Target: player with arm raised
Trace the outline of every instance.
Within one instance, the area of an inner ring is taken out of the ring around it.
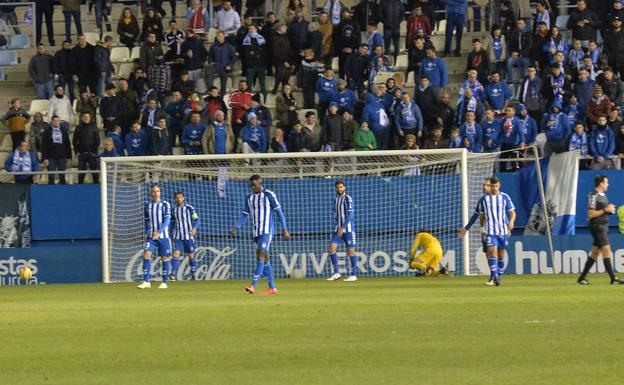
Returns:
[[[495,176],[490,179],[490,194],[484,196],[480,199],[477,209],[485,224],[486,244],[487,249],[486,254],[491,272],[491,278],[496,286],[500,286],[502,276],[504,272],[504,258],[508,243],[508,238],[513,230],[516,216],[515,213],[515,207],[509,196],[500,190],[500,179]]]
[[[185,202],[185,197],[183,192],[175,192],[176,207],[173,208],[174,236],[174,247],[172,263],[172,273],[169,277],[170,282],[176,280],[180,262],[180,257],[182,252],[188,257],[191,270],[191,280],[196,280],[197,262],[194,257],[195,245],[195,237],[199,223],[199,217],[193,206]]]
[[[334,231],[329,248],[330,257],[333,268],[333,273],[331,277],[326,280],[330,281],[334,281],[341,278],[338,268],[338,257],[336,252],[339,243],[343,242],[347,248],[347,252],[350,258],[351,266],[351,275],[343,280],[346,282],[353,282],[357,281],[357,267],[356,242],[353,200],[351,196],[346,193],[346,188],[345,184],[341,179],[335,182],[336,195],[334,206],[334,222],[335,226]]]
[[[458,230],[459,239],[463,239],[474,223],[479,219],[480,223],[483,252],[487,254],[487,248],[484,223],[484,218],[480,214],[478,209],[480,200],[476,205],[475,210],[468,223],[463,227]],[[484,196],[490,194],[491,188],[491,182],[490,178],[485,178],[483,184],[482,188]],[[494,285],[493,278],[490,278],[486,284],[489,285]]]
[[[615,206],[609,202],[605,194],[609,185],[608,178],[602,174],[595,177],[595,189],[588,195],[588,226],[593,239],[593,243],[590,256],[586,262],[582,272],[577,281],[580,285],[588,285],[590,284],[586,277],[592,267],[599,256],[602,255],[605,267],[610,277],[612,285],[624,284],[624,281],[619,280],[614,273],[611,258],[612,252],[608,237],[608,217],[615,213]]]
[[[162,282],[159,286],[159,289],[167,289],[168,275],[171,264],[170,258],[171,254],[171,241],[169,237],[169,228],[171,216],[171,207],[169,203],[161,199],[161,192],[158,185],[152,185],[150,191],[151,201],[146,204],[144,212],[146,245],[144,250],[143,269],[144,281],[136,287],[140,289],[151,288],[150,280],[151,262],[152,255],[157,252],[162,261]]]
[[[290,236],[287,227],[285,218],[280,205],[274,192],[264,188],[262,180],[260,176],[256,174],[251,176],[249,180],[250,186],[252,192],[247,195],[242,213],[236,223],[230,230],[231,236],[236,236],[237,232],[250,216],[253,229],[254,240],[257,245],[256,255],[257,257],[257,266],[251,284],[244,289],[250,294],[254,294],[257,283],[264,273],[266,277],[270,288],[261,294],[268,295],[277,294],[272,268],[269,261],[269,251],[274,229],[274,215],[277,214],[282,230],[284,240],[288,240]]]

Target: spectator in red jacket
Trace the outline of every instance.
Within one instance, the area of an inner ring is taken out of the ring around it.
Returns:
[[[431,22],[428,16],[423,13],[422,5],[416,3],[414,10],[407,23],[407,34],[406,45],[415,40],[417,36],[417,32],[419,29],[423,31],[425,37],[429,37],[432,32],[432,27]]]
[[[232,125],[235,137],[238,138],[241,130],[246,124],[246,116],[247,112],[251,107],[251,99],[253,95],[248,89],[248,82],[242,79],[239,83],[239,89],[232,92],[230,99],[230,107],[232,110]]]

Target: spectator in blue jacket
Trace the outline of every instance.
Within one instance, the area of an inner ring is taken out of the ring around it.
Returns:
[[[589,157],[589,151],[588,136],[585,130],[584,123],[579,121],[575,123],[574,131],[573,131],[568,139],[568,151],[579,151],[581,158]],[[588,163],[586,159],[580,159],[580,169],[587,169]]]
[[[115,156],[125,156],[124,149],[124,145],[121,136],[122,129],[120,125],[116,124],[112,131],[110,131],[106,134],[106,138],[110,138],[112,141],[114,145],[114,149],[113,150],[118,154]]]
[[[183,131],[182,138],[181,142],[187,155],[195,155],[203,153],[202,149],[202,145],[201,141],[204,133],[207,127],[202,121],[201,114],[200,112],[195,111],[191,113],[191,120],[189,124],[185,126]]]
[[[189,107],[187,101],[183,98],[180,90],[174,90],[169,101],[166,105],[164,109],[165,114],[169,117],[169,123],[168,128],[171,147],[175,147],[176,143],[176,138],[180,139],[180,143],[182,139],[183,126],[186,116],[186,112]]]
[[[593,126],[591,132],[589,140],[589,145],[590,153],[593,158],[591,168],[594,170],[610,169],[614,167],[613,161],[609,158],[614,154],[615,146],[615,137],[612,129],[608,126],[607,117],[603,115],[600,115],[597,120],[597,124]]]
[[[337,91],[334,95],[332,101],[338,105],[339,110],[346,111],[352,114],[357,101],[357,97],[353,91],[346,87],[347,84],[345,80],[339,79],[337,82]]]
[[[40,166],[36,154],[30,150],[29,143],[25,140],[21,140],[13,152],[8,155],[4,163],[4,167],[7,172],[33,172],[40,171]],[[26,183],[28,184],[33,183],[33,175],[17,175],[14,177],[16,183]]]
[[[104,140],[103,145],[103,151],[101,151],[98,155],[100,158],[105,157],[116,157],[120,156],[114,144],[114,142],[112,138],[108,137]]]
[[[566,150],[565,141],[568,137],[570,133],[570,128],[568,118],[561,110],[561,102],[557,99],[551,107],[548,114],[545,115],[543,124],[542,125],[542,130],[546,135],[547,140],[544,151],[545,155],[547,156],[553,153],[559,153]]]
[[[446,21],[447,19],[444,54],[450,57],[453,32],[455,29],[456,41],[456,47],[453,54],[458,57],[461,55],[461,43],[464,25],[466,20],[467,12],[467,0],[446,0],[445,2],[447,14]]]
[[[485,111],[485,107],[483,103],[475,97],[473,96],[471,88],[466,88],[463,93],[463,97],[459,100],[457,108],[457,124],[460,125],[465,121],[467,112],[471,111],[475,112],[478,121],[482,120]]]
[[[523,104],[517,104],[517,118],[521,121],[522,125],[523,132],[525,139],[525,145],[529,146],[534,144],[536,139],[537,133],[537,124],[534,118],[530,116],[527,107]]]
[[[378,145],[377,149],[382,150],[388,149],[390,125],[390,120],[380,100],[379,89],[377,92],[377,97],[367,98],[367,102],[364,108],[362,119],[363,121],[367,121],[370,129],[375,136]]]
[[[411,134],[418,138],[421,138],[423,133],[423,118],[422,113],[418,105],[411,100],[410,96],[407,92],[403,92],[401,96],[402,101],[395,106],[394,117],[395,126],[398,134],[401,138],[401,142],[405,136]]]
[[[367,41],[368,46],[370,49],[370,53],[371,59],[375,55],[374,51],[376,46],[381,46],[383,51],[384,45],[384,39],[380,32],[377,30],[378,26],[378,22],[370,22],[367,27],[367,31],[369,37]]]
[[[426,50],[427,57],[422,62],[419,71],[419,76],[428,75],[431,87],[438,88],[446,87],[448,83],[448,76],[446,63],[440,58],[436,57],[436,52],[434,47],[427,47]]]
[[[491,107],[486,109],[485,114],[485,118],[482,120],[481,125],[483,133],[483,138],[482,142],[483,144],[484,152],[497,152],[500,146],[501,140],[502,129],[501,120],[496,117],[494,110]]]
[[[578,72],[578,80],[574,84],[574,91],[573,95],[578,99],[578,103],[583,106],[586,107],[592,97],[594,89],[595,83],[594,81],[590,79],[589,73],[587,69],[581,68]]]
[[[142,129],[140,124],[138,122],[134,122],[131,127],[131,131],[126,135],[125,140],[125,146],[128,156],[144,156],[149,155],[149,139],[146,131]]]
[[[322,120],[326,114],[330,103],[331,103],[335,93],[337,92],[336,82],[334,78],[334,74],[332,68],[326,68],[324,71],[322,76],[318,78],[315,88],[319,98],[319,102],[318,107],[319,111],[319,115]]]
[[[505,110],[505,115],[502,120],[501,149],[502,153],[500,159],[515,159],[519,158],[519,154],[518,150],[523,150],[525,146],[525,140],[521,121],[515,116],[516,110],[512,107],[507,107]],[[516,171],[519,167],[518,162],[506,162],[501,165],[501,171]]]
[[[208,55],[208,57],[213,64],[206,72],[208,84],[212,84],[212,80],[215,75],[220,78],[220,90],[221,96],[224,96],[227,91],[227,81],[236,61],[236,52],[234,47],[230,43],[226,41],[225,32],[219,31],[216,36],[215,41],[210,48]]]
[[[265,153],[267,150],[267,139],[265,129],[260,125],[256,115],[253,113],[247,114],[248,124],[242,129],[242,136],[239,142],[243,153]]]
[[[470,152],[477,153],[482,151],[482,145],[483,131],[481,126],[476,120],[476,115],[474,111],[468,111],[466,115],[466,121],[459,127],[460,131],[460,136],[462,139],[462,146]]]
[[[490,81],[485,88],[485,100],[494,110],[498,115],[507,107],[512,96],[512,91],[508,84],[500,81],[500,75],[496,70],[490,74]]]
[[[573,94],[568,105],[564,110],[564,114],[568,117],[568,122],[570,127],[572,127],[578,122],[584,122],[587,117],[586,110],[586,106],[581,105],[576,97]]]

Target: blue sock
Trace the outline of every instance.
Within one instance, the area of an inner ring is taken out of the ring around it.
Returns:
[[[269,288],[275,289],[275,285],[273,271],[270,262],[264,265],[264,273],[266,277],[268,282]]]
[[[173,257],[172,262],[172,274],[174,277],[177,276],[178,271],[180,263],[180,258]]]
[[[491,272],[491,278],[493,279],[497,279],[499,278],[498,271],[498,262],[497,258],[488,258],[488,264],[490,268]]]
[[[257,264],[255,272],[252,280],[251,285],[255,288],[259,280],[262,276],[264,271],[264,261],[257,261]]]
[[[504,260],[498,260],[497,264],[498,266],[498,272],[499,278],[503,278],[502,277],[504,273],[505,264]]]
[[[191,274],[194,278],[197,268],[197,263],[196,259],[192,258],[194,259],[190,259]]]
[[[143,273],[144,281],[149,283],[150,279],[151,263],[151,259],[149,258],[147,259],[143,259]]]
[[[353,276],[357,276],[357,259],[358,259],[356,255],[352,255],[354,256],[350,256],[351,268],[351,275]]]
[[[162,261],[162,281],[165,283],[167,283],[169,279],[168,276],[170,274],[168,274],[171,268],[171,260],[169,259]]]
[[[330,253],[331,262],[333,267],[333,271],[334,273],[338,273],[338,258],[337,253],[332,253],[331,255]]]

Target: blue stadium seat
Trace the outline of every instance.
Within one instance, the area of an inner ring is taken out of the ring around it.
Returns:
[[[17,34],[10,37],[10,43],[8,48],[11,49],[25,49],[29,47],[30,45],[29,35],[19,34]]]
[[[16,51],[0,51],[0,66],[10,66],[18,64],[18,59]]]

